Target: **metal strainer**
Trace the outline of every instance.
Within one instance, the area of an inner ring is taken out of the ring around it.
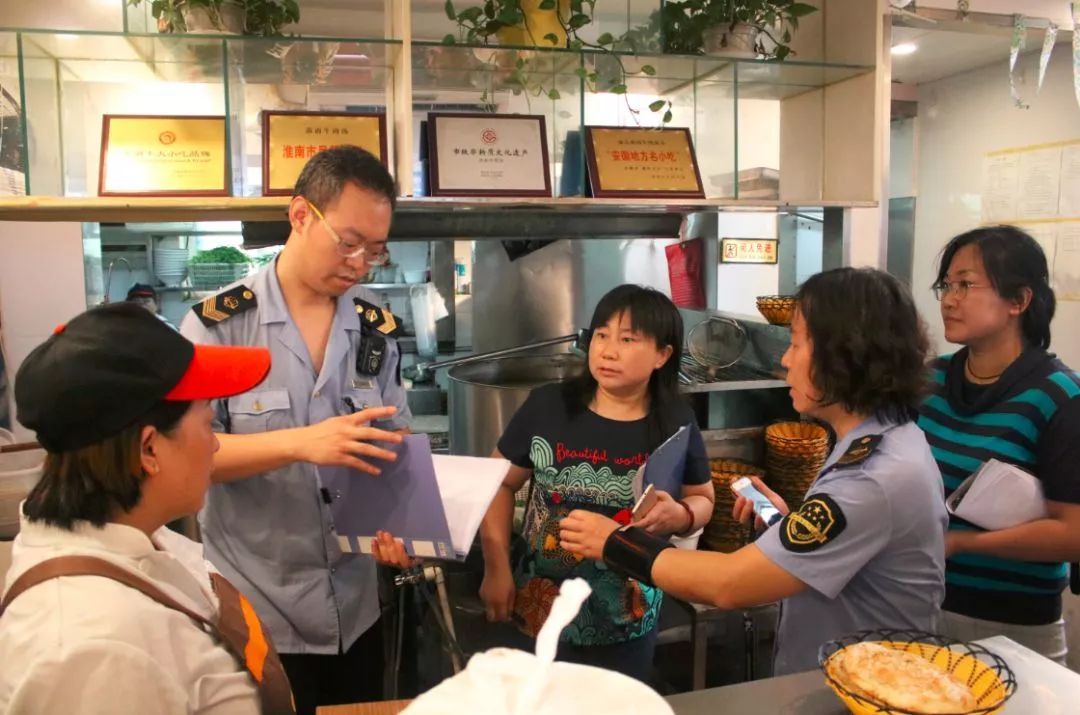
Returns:
[[[698,323],[690,332],[687,339],[687,349],[693,360],[703,367],[713,371],[729,367],[738,361],[745,349],[748,339],[744,328],[735,320],[728,318],[715,316]]]

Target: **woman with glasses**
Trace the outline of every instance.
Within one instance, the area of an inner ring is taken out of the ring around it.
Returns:
[[[940,301],[946,341],[963,346],[957,353],[940,358],[934,364],[934,391],[921,408],[919,426],[925,431],[942,475],[947,496],[989,459],[1007,462],[1035,475],[1042,484],[1046,517],[1010,528],[988,532],[953,515],[946,541],[947,589],[943,609],[943,632],[964,640],[1003,634],[1063,664],[1067,653],[1061,595],[1069,576],[1068,563],[1080,558],[1080,378],[1049,351],[1055,303],[1045,255],[1033,237],[1010,225],[976,229],[953,238],[943,251],[934,291]]]

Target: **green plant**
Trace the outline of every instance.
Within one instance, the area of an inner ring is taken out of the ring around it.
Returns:
[[[537,10],[553,13],[566,38],[566,47],[573,50],[589,50],[598,54],[593,68],[579,67],[575,72],[589,91],[610,93],[624,96],[628,94],[628,79],[633,76],[656,76],[656,70],[651,64],[643,64],[635,69],[628,69],[626,56],[617,50],[617,39],[610,33],[603,33],[594,42],[586,39],[579,33],[593,22],[597,0],[569,0],[564,9],[557,0],[540,0]],[[457,23],[458,35],[448,33],[443,39],[443,44],[452,45],[459,43],[488,46],[497,40],[500,32],[523,27],[537,46],[558,47],[563,39],[555,32],[548,32],[538,39],[533,36],[528,14],[522,6],[522,0],[483,0],[483,4],[459,10],[452,0],[444,0],[447,18]],[[504,82],[514,94],[538,97],[545,96],[552,100],[561,98],[558,89],[545,84],[546,73],[536,67],[534,54],[525,51],[516,53],[511,66],[503,68],[505,76]],[[666,124],[672,117],[670,100],[658,100],[649,105],[651,111],[662,114],[662,122]],[[635,116],[640,112],[632,106],[627,97],[627,107]],[[486,89],[481,100],[488,104],[489,93]],[[498,58],[493,55],[488,64],[497,64]]]
[[[249,263],[250,259],[240,250],[231,246],[223,246],[212,249],[201,251],[191,258],[190,264],[228,264]]]
[[[150,3],[151,14],[158,22],[160,31],[171,33],[188,31],[185,13],[203,9],[216,29],[225,30],[227,26],[222,12],[229,8],[236,8],[243,16],[243,35],[276,36],[281,35],[283,26],[299,21],[299,0],[145,0]],[[133,7],[139,6],[144,0],[127,0],[128,4]]]
[[[740,24],[751,25],[760,33],[755,41],[755,51],[761,57],[783,61],[792,51],[789,45],[800,19],[818,11],[815,6],[794,0],[677,0],[665,3],[650,19],[650,26],[638,34],[647,38],[662,34],[665,52],[689,54],[699,54],[705,51],[705,36],[710,29],[719,28],[726,32],[732,31]]]

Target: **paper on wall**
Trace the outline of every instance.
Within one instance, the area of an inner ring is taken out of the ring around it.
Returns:
[[[1058,214],[1062,155],[1062,147],[1054,147],[1021,153],[1019,167],[1019,197],[1016,217],[1023,219],[1055,218]]]
[[[1060,191],[1058,215],[1063,218],[1080,218],[1080,144],[1072,144],[1064,147],[1063,146],[1060,169]]]
[[[1016,218],[1018,205],[1020,156],[1016,153],[1005,153],[985,156],[983,164],[982,217],[984,222],[989,223],[1008,221]]]
[[[1059,300],[1080,300],[1080,221],[1067,221],[1057,224],[1057,234],[1056,251],[1052,271],[1054,287]]]

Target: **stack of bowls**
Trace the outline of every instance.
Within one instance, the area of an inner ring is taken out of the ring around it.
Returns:
[[[186,278],[188,270],[188,250],[172,248],[155,248],[153,262],[155,276],[166,286],[178,286]]]
[[[812,422],[787,421],[775,423],[765,428],[767,485],[782,497],[790,509],[794,511],[802,502],[808,489],[824,465],[829,453],[829,435],[825,428]]]

